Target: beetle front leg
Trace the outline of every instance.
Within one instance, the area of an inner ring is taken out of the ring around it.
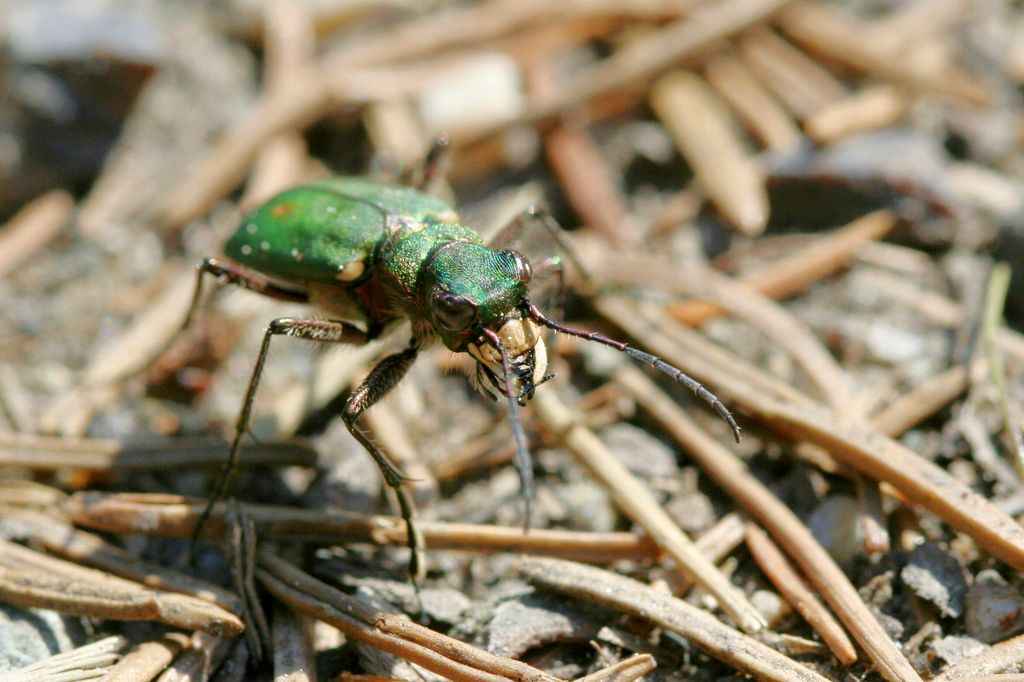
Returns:
[[[527,227],[540,225],[545,230],[578,271],[583,280],[587,281],[591,280],[590,275],[577,256],[574,249],[566,237],[564,230],[545,208],[535,205],[528,208],[498,231],[488,242],[487,247],[495,250],[507,248],[514,244],[524,232]]]
[[[417,346],[411,346],[404,351],[385,357],[372,369],[367,377],[349,397],[342,413],[343,420],[350,433],[370,454],[380,469],[387,485],[395,491],[407,530],[407,542],[411,552],[409,571],[415,587],[425,565],[422,559],[423,540],[415,523],[415,507],[409,495],[402,487],[405,477],[388,457],[366,434],[357,423],[360,416],[388,393],[404,376],[417,357],[418,351]]]
[[[279,318],[272,321],[267,327],[236,423],[236,432],[230,447],[228,458],[214,486],[209,499],[192,533],[192,552],[216,503],[225,493],[237,463],[243,437],[248,431],[252,408],[269,350],[271,339],[275,336],[283,335],[325,343],[343,343],[362,344],[367,342],[366,334],[339,321],[316,319],[290,318]]]

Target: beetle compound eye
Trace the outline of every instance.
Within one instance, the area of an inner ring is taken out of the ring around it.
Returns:
[[[524,284],[529,284],[532,277],[532,267],[526,257],[517,252],[513,252],[516,263],[517,280]]]
[[[435,319],[444,328],[450,331],[461,331],[469,327],[473,322],[476,316],[476,305],[467,298],[443,289],[438,289],[433,293],[431,301],[431,310]]]
[[[517,251],[508,250],[499,253],[506,258],[502,264],[504,269],[518,281],[527,286],[534,273],[534,268],[531,267],[526,257]]]

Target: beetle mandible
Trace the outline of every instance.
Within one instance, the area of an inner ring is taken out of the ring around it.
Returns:
[[[396,492],[412,555],[409,567],[414,578],[421,572],[421,541],[415,527],[413,502],[402,486],[404,475],[358,426],[359,417],[399,382],[424,346],[439,338],[449,350],[473,356],[478,386],[492,397],[505,396],[516,445],[516,462],[525,503],[524,524],[528,528],[532,495],[532,468],[518,409],[549,376],[542,327],[615,348],[681,382],[714,408],[739,439],[739,427],[723,403],[694,379],[655,356],[600,334],[567,327],[545,316],[528,298],[532,271],[529,261],[517,251],[488,247],[477,232],[458,223],[458,213],[444,201],[411,187],[351,177],[341,177],[310,183],[276,195],[246,217],[225,245],[226,260],[207,258],[198,265],[195,293],[184,325],[196,314],[205,274],[280,300],[310,303],[328,318],[278,318],[268,324],[239,414],[229,455],[192,537],[197,538],[214,505],[225,492],[237,460],[272,337],[286,335],[319,342],[361,344],[378,337],[387,326],[404,318],[411,321],[412,335],[407,348],[380,360],[348,398],[341,415],[346,427],[377,463],[387,484]],[[521,229],[523,220],[535,220],[550,230],[560,230],[543,212],[532,209],[495,239],[500,242],[512,228]]]

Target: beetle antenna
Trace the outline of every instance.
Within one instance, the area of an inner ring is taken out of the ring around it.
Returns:
[[[516,450],[515,455],[515,465],[521,481],[522,495],[524,499],[524,532],[528,531],[532,521],[533,481],[533,468],[521,419],[517,397],[513,389],[512,374],[512,368],[505,348],[498,334],[485,328],[484,333],[492,345],[497,348],[501,356],[509,419],[512,427]]]
[[[740,428],[731,413],[720,399],[696,380],[677,368],[669,364],[652,354],[647,353],[627,344],[597,333],[564,326],[544,316],[535,305],[529,304],[529,314],[532,320],[555,331],[601,344],[615,349],[642,363],[646,364],[667,375],[685,386],[712,407],[715,411],[730,427],[737,443],[741,440]]]

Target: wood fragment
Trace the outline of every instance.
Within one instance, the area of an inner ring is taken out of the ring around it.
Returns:
[[[883,504],[881,491],[879,486],[876,482],[868,480],[861,476],[854,474],[853,479],[859,511],[859,521],[864,534],[864,549],[869,556],[890,551],[892,545]]]
[[[9,535],[20,540],[31,540],[50,552],[76,563],[97,568],[119,577],[156,589],[185,594],[214,603],[233,613],[239,613],[240,605],[237,595],[218,586],[174,569],[140,559],[92,534],[76,529],[64,521],[32,510],[0,507],[0,516]]]
[[[593,533],[558,530],[533,529],[525,535],[520,527],[511,527],[419,521],[428,548],[484,552],[534,553],[596,563],[606,563],[622,559],[651,560],[661,555],[657,545],[648,538],[629,533]],[[188,537],[206,503],[171,495],[111,494],[84,492],[73,495],[62,509],[78,525],[119,534],[142,534],[163,537]],[[404,546],[407,541],[404,525],[395,517],[365,515],[337,510],[308,510],[278,506],[243,504],[244,514],[254,522],[259,536],[266,539],[317,541],[336,543],[360,542],[384,545]],[[207,537],[221,537],[225,531],[225,506],[216,505],[206,528]]]
[[[607,448],[591,431],[577,421],[571,411],[559,401],[553,390],[536,393],[533,402],[537,415],[544,427],[569,449],[609,491],[617,506],[632,520],[645,529],[648,535],[675,561],[676,565],[717,599],[722,608],[747,632],[756,632],[765,626],[763,619],[746,598],[693,544],[666,513],[650,492]]]
[[[244,626],[235,615],[209,602],[185,595],[146,588],[136,583],[99,571],[47,556],[4,540],[0,540],[0,586],[6,602],[25,607],[48,608],[70,614],[122,620],[157,620],[173,626],[232,636],[242,633]]]
[[[830,275],[847,264],[855,255],[861,244],[884,237],[896,223],[896,216],[886,211],[880,211],[863,216],[787,258],[779,260],[762,270],[741,279],[744,283],[770,298],[783,299]],[[689,301],[669,306],[668,311],[676,319],[686,324],[695,326],[724,313],[721,308],[702,301]]]
[[[606,238],[612,245],[623,246],[636,243],[640,236],[629,213],[627,201],[592,138],[583,128],[566,122],[551,131],[543,140],[546,157],[563,191],[584,225],[592,228]]]
[[[29,261],[34,254],[53,240],[64,230],[71,218],[74,207],[74,198],[65,190],[52,190],[26,204],[0,228],[0,276],[6,275],[17,267]]]
[[[20,507],[26,507],[47,510],[56,509],[68,498],[67,494],[58,489],[32,481],[26,480],[8,479],[10,480],[0,480],[0,505]]]
[[[711,561],[716,564],[720,563],[743,543],[745,532],[745,522],[738,513],[729,513],[722,517],[709,529],[698,537],[695,543],[696,548]],[[667,577],[672,593],[679,597],[685,595],[695,584],[691,578],[678,572],[671,572]]]
[[[977,76],[956,70],[934,73],[916,68],[910,63],[864,39],[858,24],[836,5],[808,0],[794,5],[781,14],[779,21],[782,30],[795,40],[814,52],[857,69],[878,75],[918,89],[946,94],[977,106],[983,106],[989,103],[992,97],[991,87]]]
[[[0,434],[0,466],[14,466],[43,471],[51,471],[68,468],[95,471],[122,471],[184,468],[201,466],[213,467],[226,461],[229,447],[226,442],[211,438],[175,440],[171,442],[126,443],[108,439],[50,437],[31,434]],[[296,442],[276,444],[246,444],[240,452],[239,466],[315,466],[317,460],[316,453],[307,445]]]
[[[632,682],[653,671],[657,665],[654,657],[648,654],[638,654],[617,663],[611,666],[581,678],[577,678],[574,682]]]
[[[763,680],[825,680],[821,676],[759,642],[723,624],[707,613],[683,601],[629,578],[598,569],[560,560],[532,558],[524,558],[518,568],[526,579],[537,586],[594,602],[646,620],[684,636],[711,656],[737,669]]]
[[[281,604],[275,604],[272,625],[273,639],[272,643],[274,682],[317,682],[317,669],[312,639],[312,622],[306,616],[294,612]]]
[[[312,123],[328,110],[332,98],[318,72],[303,72],[287,84],[261,99],[252,109],[245,119],[232,128],[168,198],[160,214],[161,222],[171,228],[183,227],[210,209],[217,201],[240,183],[261,146],[275,135],[299,130]]]
[[[42,680],[49,682],[72,682],[80,680],[103,678],[104,682],[108,682],[121,650],[129,643],[123,636],[111,636],[65,652],[54,655],[14,670],[0,674],[0,678],[4,682],[38,682]]]
[[[168,633],[157,639],[142,642],[127,651],[120,661],[107,672],[104,682],[149,682],[166,669],[180,652],[190,646],[190,638],[181,633]]]
[[[876,44],[883,50],[896,52],[943,34],[962,21],[969,4],[966,0],[915,0],[893,8],[893,10],[861,25],[867,35],[866,39]]]
[[[11,431],[22,433],[30,433],[38,431],[37,422],[37,414],[38,410],[34,396],[27,389],[18,371],[11,364],[2,364],[0,368],[0,415],[9,425]]]
[[[679,150],[693,170],[698,182],[728,222],[746,235],[755,236],[763,232],[767,224],[769,208],[764,176],[736,134],[728,113],[718,98],[698,76],[676,70],[653,84],[650,94],[651,106],[674,139]]]
[[[315,41],[315,26],[308,7],[301,3],[274,0],[265,4],[264,12],[264,44],[265,48],[264,89],[270,91],[281,88],[296,74],[301,74],[314,57]],[[305,168],[307,153],[305,141],[296,131],[286,131],[268,139],[257,156],[244,194],[239,203],[242,210],[246,211],[254,208],[275,194],[296,183]]]
[[[400,170],[412,168],[423,159],[428,150],[427,134],[417,116],[411,104],[403,99],[372,101],[366,106],[362,119],[371,143],[378,154],[387,154]]]
[[[1016,24],[1013,30],[1013,37],[1009,42],[1009,49],[1005,61],[1005,67],[1008,74],[1018,84],[1024,83],[1024,19],[1018,17]]]
[[[672,437],[682,444],[705,472],[770,533],[802,570],[853,636],[864,649],[886,679],[904,681],[921,679],[869,610],[848,578],[792,511],[747,471],[746,467],[737,457],[698,427],[686,413],[635,367],[624,365],[615,372],[615,381],[630,393]]]
[[[600,311],[633,336],[650,341],[650,348],[671,363],[707,380],[723,394],[741,403],[745,409],[766,423],[793,438],[812,442],[828,450],[835,459],[877,480],[892,484],[910,500],[927,508],[952,526],[973,537],[978,544],[1012,566],[1024,570],[1024,529],[991,503],[942,469],[874,430],[855,424],[836,424],[836,415],[827,410],[807,405],[787,404],[768,394],[752,390],[743,379],[712,365],[703,366],[698,358],[683,355],[660,334],[650,331],[670,324],[660,315],[654,316],[622,299],[612,302],[606,299],[596,305]]]
[[[420,22],[402,26],[402,39],[396,39],[397,32],[366,37],[370,42],[348,45],[345,50],[321,60],[315,68],[304,70],[278,91],[264,96],[241,122],[234,126],[167,200],[160,213],[160,221],[171,228],[179,228],[204,213],[240,182],[264,141],[281,132],[302,129],[328,111],[332,104],[373,100],[408,94],[427,82],[423,71],[398,75],[387,70],[366,68],[368,64],[381,63],[433,50],[439,42],[449,47],[468,37],[463,31],[477,20],[487,24],[497,17],[503,32],[510,16],[523,16],[517,8],[522,0],[504,0],[504,4],[514,7],[507,13],[494,12],[493,3],[471,6],[474,20],[456,25],[450,15],[442,14],[430,18],[437,30],[431,31]],[[584,101],[648,77],[750,25],[764,20],[791,0],[729,0],[717,6],[695,10],[690,18],[661,30],[656,35],[593,68],[555,96],[532,107],[523,118],[532,122],[552,117]],[[548,13],[562,4],[533,0],[530,4],[535,16],[538,6]],[[478,138],[490,137],[496,130],[477,130]],[[478,41],[486,34],[477,33],[471,36]],[[516,121],[501,123],[500,130]],[[617,3],[620,12],[629,6]]]
[[[618,0],[572,0],[554,3],[543,0],[492,0],[392,25],[341,45],[325,58],[327,68],[351,68],[358,65],[390,63],[441,52],[468,44],[487,44],[494,39],[532,25],[543,26],[557,21],[584,17],[613,16],[633,17],[639,19],[663,18],[688,14],[700,4],[698,0],[636,0],[625,4]]]
[[[954,663],[948,667],[939,675],[934,678],[934,682],[950,682],[954,680],[976,680],[985,676],[996,675],[1010,669],[1018,668],[1024,661],[1024,635],[1019,635],[998,643],[981,653]]]
[[[214,636],[204,632],[197,632],[192,635],[189,645],[182,653],[173,660],[170,666],[157,678],[156,682],[205,682],[210,679],[226,658],[234,643],[230,638]]]
[[[4,603],[24,609],[39,608],[77,616],[116,620],[157,620],[161,610],[151,595],[140,590],[107,584],[100,586],[65,578],[41,574],[36,570],[12,568],[6,565],[0,565],[0,598]],[[5,561],[7,557],[0,557],[0,561]]]
[[[789,115],[772,95],[766,91],[742,63],[732,55],[721,55],[709,61],[705,67],[705,77],[716,93],[727,102],[743,123],[766,148],[775,151],[788,151],[800,142],[801,132]]]
[[[777,98],[799,119],[807,119],[825,107],[846,97],[846,88],[829,73],[806,55],[772,30],[759,27],[747,32],[738,42],[738,51],[744,63]]]
[[[724,0],[717,3],[700,7],[681,20],[669,24],[655,32],[628,45],[607,59],[579,74],[570,84],[548,99],[532,106],[526,116],[527,120],[534,121],[544,119],[605,93],[645,82],[688,57],[695,55],[736,33],[768,19],[787,4],[789,0]]]
[[[810,138],[820,145],[828,145],[851,135],[885,128],[893,125],[901,119],[909,104],[909,99],[900,87],[889,84],[882,84],[867,87],[843,99],[828,103],[810,115],[805,122],[804,126]]]
[[[786,600],[822,638],[832,652],[843,665],[850,665],[857,660],[857,653],[845,632],[829,611],[825,608],[765,532],[752,523],[746,525],[746,542],[755,561],[779,592]]]
[[[268,551],[260,550],[258,575],[261,583],[273,594],[297,611],[326,622],[353,638],[417,664],[453,680],[495,680],[508,678],[555,682],[555,678],[519,661],[495,655],[419,625],[404,616],[382,613],[358,598],[344,593],[316,579]]]
[[[253,660],[258,663],[264,661],[265,645],[269,644],[271,639],[270,626],[256,587],[254,574],[256,566],[256,537],[254,524],[242,510],[236,500],[232,499],[227,502],[228,510],[227,520],[229,528],[225,543],[230,564],[230,574],[235,593],[239,595],[242,608],[241,615],[247,626],[244,633],[246,646]]]
[[[998,329],[1002,326],[1001,321],[1012,274],[1009,264],[1002,262],[993,266],[985,292],[981,334],[989,376],[997,391],[999,411],[1010,443],[1011,458],[1015,465],[1019,476],[1024,479],[1024,431],[1013,407],[1013,399],[1008,391],[1006,374],[1002,357],[997,342]]]
[[[890,402],[879,412],[872,417],[871,422],[874,428],[887,435],[895,437],[912,428],[927,419],[966,390],[968,386],[968,372],[965,366],[957,365],[936,376],[914,389]]]

